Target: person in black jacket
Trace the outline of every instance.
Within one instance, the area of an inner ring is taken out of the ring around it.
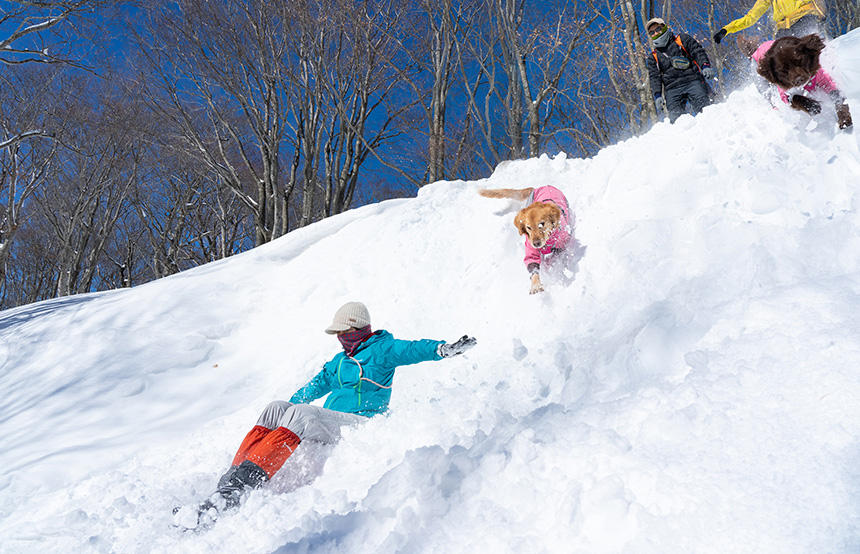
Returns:
[[[702,108],[710,103],[708,87],[704,79],[714,77],[714,71],[704,50],[695,39],[683,32],[675,36],[661,18],[653,18],[647,22],[646,29],[654,47],[646,61],[649,73],[649,80],[658,114],[665,108],[672,123],[685,111],[685,104],[689,102],[693,115],[697,114]],[[663,94],[665,88],[665,101]]]

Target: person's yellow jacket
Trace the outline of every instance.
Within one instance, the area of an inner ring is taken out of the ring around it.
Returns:
[[[751,10],[744,16],[731,22],[724,27],[728,33],[734,33],[752,26],[772,5],[773,11],[773,18],[777,29],[789,29],[797,20],[807,15],[815,15],[824,19],[824,2],[820,0],[757,0]]]

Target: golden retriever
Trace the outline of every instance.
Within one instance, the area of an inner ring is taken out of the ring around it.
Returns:
[[[521,189],[479,189],[479,195],[490,198],[507,198],[528,202],[527,206],[518,211],[514,219],[514,224],[520,235],[526,235],[525,243],[526,253],[524,261],[531,276],[530,295],[544,291],[540,278],[540,265],[545,255],[558,253],[564,250],[572,238],[571,219],[567,199],[561,191],[551,185],[537,188],[532,187]]]

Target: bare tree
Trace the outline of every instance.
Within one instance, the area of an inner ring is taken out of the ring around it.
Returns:
[[[461,136],[449,135],[449,96],[458,81],[456,71],[457,58],[456,45],[463,35],[469,32],[474,23],[478,2],[473,0],[460,1],[450,0],[422,0],[418,2],[404,2],[404,8],[407,12],[403,20],[406,27],[393,37],[404,56],[390,59],[389,63],[412,92],[420,109],[420,124],[410,127],[409,133],[422,136],[426,141],[426,147],[422,153],[426,164],[421,180],[408,177],[416,185],[432,182],[446,177],[449,173],[446,159],[450,148],[456,149],[462,140]]]
[[[474,153],[480,161],[482,171],[492,170],[501,160],[508,159],[506,150],[511,150],[506,145],[498,143],[494,105],[497,99],[501,99],[504,79],[498,76],[497,51],[498,33],[488,32],[491,20],[488,0],[482,0],[472,25],[456,40],[457,65],[466,99],[467,121],[470,125],[470,135],[474,137]],[[470,136],[466,132],[462,136]]]
[[[0,144],[0,196],[6,196],[0,205],[0,281],[5,282],[10,249],[24,219],[23,210],[41,183],[45,181],[49,167],[57,151],[57,144],[52,141],[55,132],[46,125],[47,100],[56,72],[34,77],[21,69],[0,76],[0,88],[6,96],[3,103]],[[85,16],[90,16],[95,8],[107,4],[102,0],[50,1],[11,0],[0,5],[0,62],[6,66],[16,66],[40,64],[77,64],[75,55],[69,51],[74,31],[69,33],[68,27]],[[21,76],[27,76],[30,80],[25,87],[19,89]],[[27,96],[19,95],[18,90],[27,90]],[[51,144],[39,143],[39,139],[46,139]]]
[[[612,142],[627,131],[626,116],[607,74],[612,75],[609,71],[613,66],[604,64],[600,56],[577,56],[573,61],[572,75],[575,76],[572,83],[564,94],[567,100],[555,114],[556,137],[562,134],[567,136],[566,150],[577,155],[591,155]]]
[[[503,101],[507,132],[507,137],[510,142],[509,150],[511,158],[522,158],[524,153],[523,139],[524,127],[523,83],[519,76],[519,66],[524,55],[523,49],[518,39],[518,34],[525,12],[525,0],[490,0],[489,9],[493,27],[491,31],[497,36],[497,50],[500,55],[498,59],[507,86]]]
[[[280,63],[286,54],[284,21],[277,2],[227,0],[217,3],[200,0],[181,0],[169,11],[162,2],[149,5],[150,33],[160,37],[158,45],[150,44],[146,36],[138,35],[138,43],[157,79],[143,83],[152,109],[168,120],[184,143],[186,152],[218,174],[224,185],[230,188],[253,215],[256,231],[256,243],[260,244],[284,234],[289,228],[287,207],[294,183],[283,182],[281,169],[286,89]]]
[[[47,116],[43,102],[48,103],[55,74],[24,69],[17,73],[6,77],[7,87],[0,87],[0,152],[0,281],[7,274],[7,263],[13,243],[27,217],[25,208],[46,177],[57,150],[57,142],[50,140],[34,140],[29,138],[46,134]],[[19,132],[23,129],[38,129],[38,131]],[[39,98],[40,102],[33,102],[32,98]]]
[[[290,138],[299,157],[294,159],[294,167],[301,166],[302,200],[299,225],[304,225],[319,217],[338,213],[350,207],[362,168],[370,157],[418,185],[408,172],[387,159],[382,147],[391,139],[401,135],[400,121],[409,108],[410,102],[401,102],[395,93],[405,86],[401,76],[390,61],[396,56],[397,40],[402,14],[387,1],[357,4],[348,0],[307,0],[288,4],[293,20],[289,64],[285,69],[293,84],[287,124],[291,130]]]
[[[28,218],[27,222],[18,232],[18,238],[14,244],[4,265],[4,277],[0,282],[0,309],[3,309],[54,297],[55,286],[52,259],[54,252],[50,240],[51,232],[38,219]]]
[[[291,112],[285,123],[292,132],[288,138],[292,142],[293,155],[290,176],[290,183],[297,183],[298,170],[301,165],[303,183],[300,222],[310,222],[314,215],[314,196],[321,187],[319,177],[322,160],[321,148],[325,113],[325,89],[321,74],[327,47],[328,33],[316,26],[316,6],[304,3],[294,16],[297,23],[288,39],[292,41],[291,58],[285,62],[292,76],[291,98],[286,108]]]
[[[611,94],[626,120],[623,126],[623,132],[619,129],[598,133],[612,136],[637,134],[644,131],[655,121],[657,116],[648,82],[648,75],[645,59],[648,53],[639,30],[639,15],[630,0],[596,0],[591,7],[597,18],[595,23],[600,31],[588,34],[591,52],[597,56],[603,69],[598,76],[599,82],[607,82],[602,94]],[[649,9],[643,1],[639,7],[640,11]],[[590,97],[596,97],[600,95],[592,93]]]
[[[846,33],[856,28],[860,27],[860,3],[856,0],[827,0],[828,17],[827,21],[830,32],[834,36],[838,36]]]
[[[38,145],[26,146],[17,142],[0,151],[0,278],[6,275],[6,263],[12,245],[25,218],[24,207],[45,180],[56,150],[56,143],[51,143],[51,148],[45,150]]]
[[[399,132],[393,126],[404,110],[391,100],[399,81],[384,61],[391,46],[390,28],[397,24],[397,11],[386,9],[385,1],[370,5],[343,0],[252,1],[232,0],[216,3],[199,0],[181,0],[169,13],[154,4],[150,12],[150,33],[139,36],[139,44],[146,55],[147,69],[157,74],[157,80],[146,79],[146,92],[152,110],[171,123],[186,152],[202,163],[236,194],[254,219],[258,245],[323,216],[342,211],[350,205],[361,167],[371,154],[381,160],[380,145]],[[301,202],[296,222],[289,221],[294,202]],[[149,44],[146,36],[160,35],[160,46]]]
[[[351,206],[361,169],[369,156],[382,157],[380,150],[383,144],[402,133],[398,125],[400,118],[409,108],[411,104],[394,97],[403,85],[398,73],[385,62],[393,56],[396,45],[391,37],[400,27],[398,11],[383,9],[369,12],[365,5],[357,10],[343,12],[348,16],[341,20],[336,41],[331,41],[323,82],[327,91],[328,111],[333,114],[326,131],[324,176],[325,180],[324,197],[325,215],[340,213]]]
[[[70,0],[62,1],[38,0],[7,0],[0,5],[0,25],[8,31],[0,34],[0,63],[11,65],[31,63],[76,63],[77,57],[72,53],[67,51],[68,38],[57,32],[83,16],[91,16],[96,9],[111,3],[100,0]]]
[[[133,191],[131,202],[136,218],[132,223],[139,230],[138,237],[128,237],[128,242],[138,242],[137,251],[145,253],[143,263],[147,268],[142,278],[158,278],[209,262],[228,257],[253,245],[254,233],[235,194],[229,188],[219,185],[219,176],[205,171],[170,151],[169,146],[153,145],[146,171]],[[116,267],[132,267],[129,258],[132,250],[129,246],[114,253]]]
[[[547,139],[570,130],[556,127],[559,102],[573,102],[572,95],[579,85],[576,77],[572,73],[572,61],[582,53],[584,33],[596,20],[596,11],[590,11],[576,0],[559,0],[553,3],[554,10],[537,10],[525,0],[485,0],[481,5],[481,17],[476,19],[468,32],[458,37],[455,45],[458,65],[469,111],[469,123],[474,125],[474,134],[482,139],[482,147],[478,153],[486,167],[492,168],[502,160],[539,155],[543,150]],[[573,110],[566,110],[569,117]]]
[[[80,33],[70,24],[91,20],[92,8],[108,4],[93,2],[4,2],[1,8],[0,62],[15,68],[0,77],[0,307],[76,292],[131,285],[235,254],[356,204],[398,195],[440,178],[484,176],[504,160],[538,155],[552,145],[576,155],[588,155],[615,141],[646,130],[656,119],[645,63],[651,49],[641,31],[647,18],[660,14],[674,29],[694,35],[708,51],[724,94],[747,76],[748,61],[729,40],[716,47],[709,38],[737,8],[728,0],[457,0],[162,0],[147,4],[127,29],[136,33],[138,50],[134,75],[78,71],[75,79],[53,77],[82,62],[74,47]],[[856,1],[832,0],[828,14],[830,28],[843,32],[859,24]]]
[[[0,26],[3,30],[0,34],[0,63],[10,67],[36,63],[80,65],[74,52],[70,52],[74,30],[70,35],[62,33],[87,16],[92,16],[94,10],[106,4],[105,0],[60,0],[56,1],[10,0],[0,4]],[[19,128],[7,130],[3,139],[0,143],[0,150],[32,137],[50,137],[52,133],[42,128]],[[12,80],[4,74],[0,79],[0,87],[13,86]]]
[[[105,271],[105,255],[115,238],[118,220],[129,211],[130,193],[137,183],[142,154],[132,122],[140,117],[138,107],[109,97],[103,82],[94,82],[94,88],[78,85],[77,91],[91,93],[100,100],[97,107],[77,98],[70,98],[65,110],[59,113],[66,124],[59,137],[63,142],[78,144],[78,150],[62,153],[62,163],[55,164],[47,178],[50,187],[44,187],[34,194],[34,208],[40,218],[49,223],[53,233],[56,295],[61,296],[99,289],[98,280]],[[75,82],[68,82],[67,87],[75,86]]]
[[[537,25],[524,37],[520,27],[522,20],[522,4],[516,5],[512,0],[495,0],[498,27],[504,44],[516,66],[514,77],[519,80],[528,128],[528,155],[534,157],[541,153],[546,126],[553,117],[553,100],[561,94],[560,84],[568,69],[576,48],[585,31],[596,18],[593,14],[587,18],[585,13],[580,13],[578,1],[566,2],[559,6],[560,11],[554,18],[541,25]]]
[[[423,105],[428,126],[428,153],[427,182],[432,182],[445,177],[446,123],[448,94],[452,87],[453,55],[454,44],[464,20],[463,5],[455,7],[451,0],[436,2],[425,0],[420,4],[425,13],[429,29],[428,37],[431,41],[428,72],[432,77],[429,93],[429,102]]]

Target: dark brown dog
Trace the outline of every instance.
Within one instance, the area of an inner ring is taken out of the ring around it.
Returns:
[[[776,40],[758,63],[758,73],[768,81],[786,90],[803,85],[812,78],[820,68],[819,55],[825,46],[821,38],[816,33],[802,37],[787,36]]]
[[[814,88],[810,83],[822,73],[819,57],[825,46],[822,38],[815,33],[802,37],[787,36],[776,40],[758,62],[757,71],[762,77],[786,91],[802,86],[809,91]],[[840,92],[835,89],[829,93],[834,102],[839,128],[843,129],[852,125],[852,120],[849,108]],[[814,115],[821,112],[821,102],[801,94],[790,94],[788,101],[793,108]]]

